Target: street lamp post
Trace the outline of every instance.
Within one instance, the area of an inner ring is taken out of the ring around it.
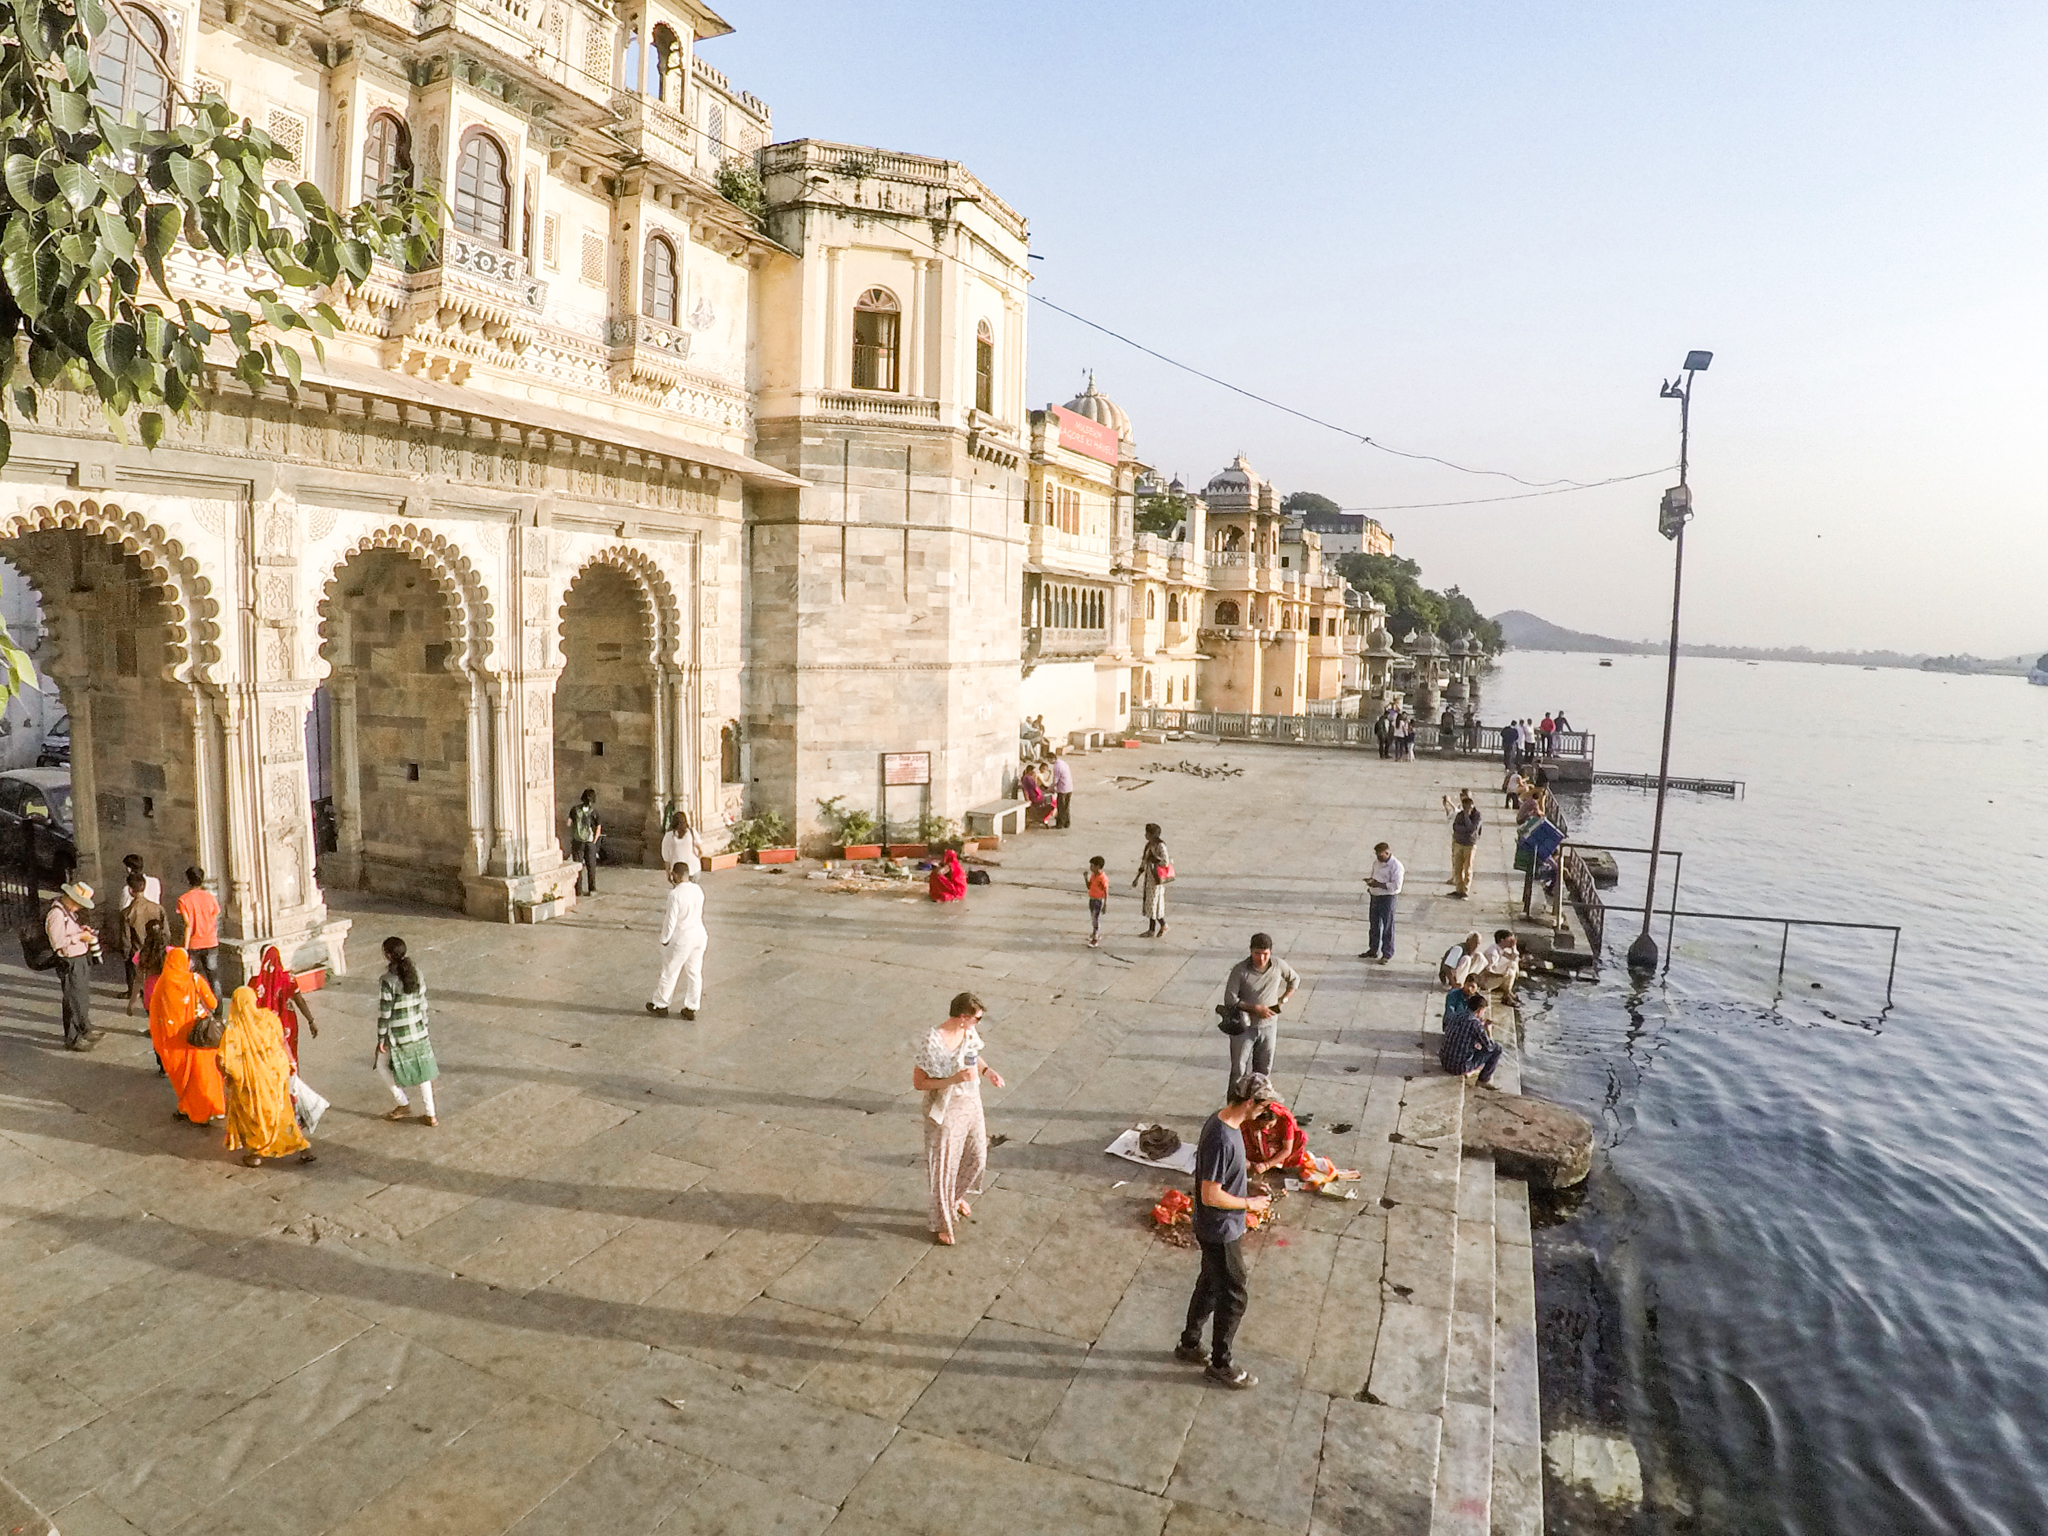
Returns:
[[[1659,531],[1675,543],[1672,616],[1668,656],[1667,685],[1659,769],[1642,929],[1628,949],[1627,962],[1632,971],[1654,972],[1660,953],[1650,931],[1655,903],[1668,778],[1677,671],[1685,525],[1692,515],[1688,480],[1689,454],[1689,408],[1695,373],[1709,368],[1713,353],[1697,350],[1688,353],[1683,366],[1683,382],[1668,380],[1661,385],[1660,398],[1679,400],[1681,411],[1681,448],[1679,484],[1666,492],[1660,507]]]

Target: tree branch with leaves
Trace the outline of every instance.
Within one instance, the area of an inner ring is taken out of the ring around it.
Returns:
[[[180,99],[175,125],[158,129],[118,119],[93,100],[93,42],[114,24],[100,0],[0,0],[0,380],[20,414],[34,421],[44,391],[75,389],[98,398],[110,430],[125,443],[131,412],[145,447],[162,440],[165,411],[188,415],[220,367],[258,394],[276,374],[298,387],[303,360],[290,338],[302,332],[318,358],[341,321],[322,294],[362,283],[380,256],[414,270],[433,264],[439,233],[439,198],[431,191],[397,185],[348,210],[337,210],[310,181],[265,181],[266,166],[286,152],[245,118],[238,122],[219,98]],[[183,298],[174,293],[165,265],[179,245],[252,270],[245,308]],[[0,463],[12,450],[7,424],[0,420]]]

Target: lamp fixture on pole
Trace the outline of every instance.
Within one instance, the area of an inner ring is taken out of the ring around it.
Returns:
[[[1683,380],[1664,380],[1659,398],[1679,400],[1681,412],[1681,449],[1678,485],[1667,490],[1660,505],[1658,531],[1674,542],[1674,571],[1672,617],[1668,655],[1667,684],[1659,768],[1642,929],[1629,948],[1626,961],[1633,972],[1654,972],[1659,958],[1658,946],[1650,931],[1655,902],[1668,778],[1678,658],[1685,525],[1692,517],[1692,501],[1688,481],[1689,457],[1689,408],[1695,373],[1708,369],[1713,353],[1695,349],[1687,354],[1682,368]]]

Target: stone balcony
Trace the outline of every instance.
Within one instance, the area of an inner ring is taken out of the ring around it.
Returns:
[[[909,396],[891,392],[855,390],[823,390],[814,395],[816,413],[820,415],[896,425],[922,423],[936,425],[941,421],[939,400]]]
[[[443,236],[441,264],[410,274],[380,265],[362,296],[386,304],[387,335],[398,341],[432,342],[449,352],[489,359],[522,353],[538,334],[546,299],[547,283],[533,276],[528,261],[517,255],[452,232]],[[401,346],[400,365],[414,371],[421,365],[415,348]]]
[[[609,101],[619,120],[615,133],[628,154],[675,175],[701,179],[697,151],[697,136],[685,119],[671,107],[647,94],[620,91],[613,93]]]
[[[615,387],[636,388],[659,396],[683,382],[687,374],[691,333],[644,316],[632,316],[608,321],[606,338],[610,353],[610,376]]]
[[[1109,576],[1112,566],[1111,540],[1106,536],[1070,533],[1046,524],[1034,522],[1028,526],[1027,557],[1034,567],[1096,578]]]

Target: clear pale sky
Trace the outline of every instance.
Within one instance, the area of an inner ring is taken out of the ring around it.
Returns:
[[[1685,633],[1700,641],[2007,653],[2048,648],[2048,491],[2037,463],[2048,437],[2048,108],[2048,6],[2033,4],[1412,4],[1043,6],[723,0],[737,34],[701,45],[704,58],[773,106],[777,138],[821,137],[960,159],[1031,221],[1035,293],[1236,384],[1395,445],[1529,478],[1597,479],[1676,464],[1677,408],[1656,392],[1691,347],[1717,353],[1696,394]],[[1065,401],[1088,369],[1133,418],[1141,458],[1198,485],[1239,450],[1284,491],[1309,488],[1360,508],[1515,492],[1515,484],[1402,461],[1226,392],[1033,303],[1029,326],[1033,402]],[[1653,531],[1661,479],[1497,506],[1379,514],[1431,585],[1460,584],[1486,612],[1520,606],[1567,625],[1630,638],[1668,625],[1670,546]]]

